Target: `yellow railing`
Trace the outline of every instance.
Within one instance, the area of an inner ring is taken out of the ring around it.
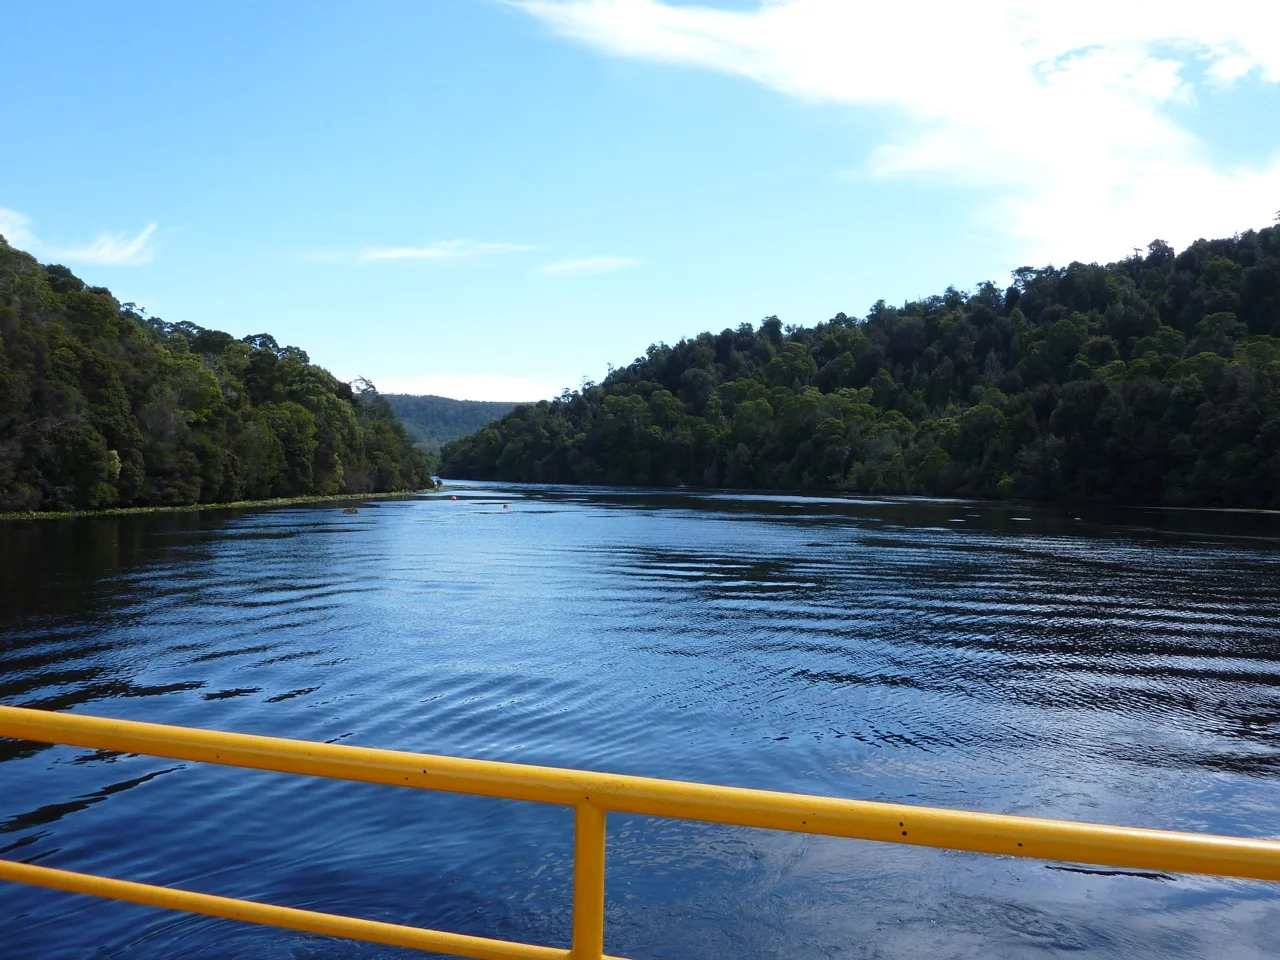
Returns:
[[[264,770],[570,806],[576,810],[572,950],[494,940],[283,907],[101,877],[0,859],[0,879],[279,927],[488,960],[602,960],[604,915],[605,821],[609,811],[1076,863],[1280,881],[1280,842],[1101,825],[812,796],[290,740],[0,706],[0,736]]]

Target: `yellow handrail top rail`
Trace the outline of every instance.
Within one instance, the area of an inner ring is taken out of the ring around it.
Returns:
[[[1106,825],[797,794],[276,738],[0,706],[0,736],[295,774],[570,806],[576,809],[574,948],[569,952],[338,917],[135,884],[0,860],[0,878],[269,924],[480,957],[508,958],[603,957],[605,813],[617,812],[966,851],[1125,868],[1280,881],[1280,841]]]
[[[1077,863],[1280,881],[1280,841],[1125,827],[786,793],[689,782],[311,742],[0,706],[0,736],[304,775],[572,806],[586,802],[608,811]]]

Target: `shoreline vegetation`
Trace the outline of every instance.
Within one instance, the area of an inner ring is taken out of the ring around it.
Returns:
[[[263,333],[241,338],[186,322],[167,322],[130,303],[119,303],[106,288],[88,286],[63,265],[43,265],[0,238],[0,515],[97,513],[112,508],[143,510],[423,490],[432,484],[433,459],[415,446],[384,396],[365,378],[347,384],[311,362],[306,352]]]
[[[347,503],[374,500],[408,499],[432,493],[438,493],[447,489],[443,486],[412,490],[367,493],[326,494],[227,502],[109,508],[81,510],[15,512],[0,513],[0,523],[126,516],[148,514],[196,512],[241,509],[264,508],[331,503]]]
[[[0,523],[109,517],[170,513],[180,513],[346,503],[365,501],[409,499],[461,490],[442,481],[440,485],[416,490],[305,496],[231,502],[162,506],[111,508],[92,510],[18,512],[0,513]],[[797,491],[696,487],[659,487],[618,485],[616,489],[668,493],[725,494],[765,494],[854,498],[867,495],[849,491]],[[971,497],[942,497],[914,494],[884,494],[886,500],[918,500],[931,503],[946,502],[969,505],[988,504],[1011,508],[1020,504],[1030,507],[1060,507],[1066,510],[1099,504]],[[1154,504],[1114,504],[1131,509],[1194,513],[1240,514],[1280,517],[1280,509],[1232,507],[1173,506]]]
[[[559,483],[938,497],[1068,504],[1258,509],[1280,509],[1280,225],[1217,240],[1198,240],[1180,252],[1160,240],[1118,262],[1018,268],[1006,288],[990,282],[892,306],[879,300],[863,318],[840,315],[811,327],[784,325],[778,317],[651,347],[631,364],[552,400],[523,405],[472,435],[443,445],[438,473],[443,478]]]

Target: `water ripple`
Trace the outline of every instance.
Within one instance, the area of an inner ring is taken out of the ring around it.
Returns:
[[[6,702],[292,737],[816,793],[1249,835],[1280,836],[1280,522],[1267,518],[1143,511],[1074,513],[930,501],[467,486],[455,502],[433,496],[363,510],[356,519],[323,507],[0,526],[0,697]],[[6,856],[160,883],[487,935],[567,945],[571,880],[571,814],[555,809],[0,741],[0,831]],[[623,955],[680,957],[993,956],[1270,957],[1280,895],[1261,884],[1093,870],[640,818],[611,817],[608,950]],[[392,950],[128,908],[19,887],[0,887],[6,957],[393,957]]]

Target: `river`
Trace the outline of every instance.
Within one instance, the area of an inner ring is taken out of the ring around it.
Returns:
[[[454,484],[454,494],[367,503],[354,516],[332,505],[0,525],[0,702],[242,732],[849,797],[1248,836],[1280,837],[1280,517],[1228,513],[1082,509],[1002,504]],[[0,741],[0,856],[75,870],[472,934],[568,946],[573,816],[557,808]],[[635,958],[1274,957],[1280,947],[1280,884],[1072,868],[1031,861],[615,815],[609,818],[606,951]],[[0,883],[0,954],[5,960],[383,958],[423,955]]]

